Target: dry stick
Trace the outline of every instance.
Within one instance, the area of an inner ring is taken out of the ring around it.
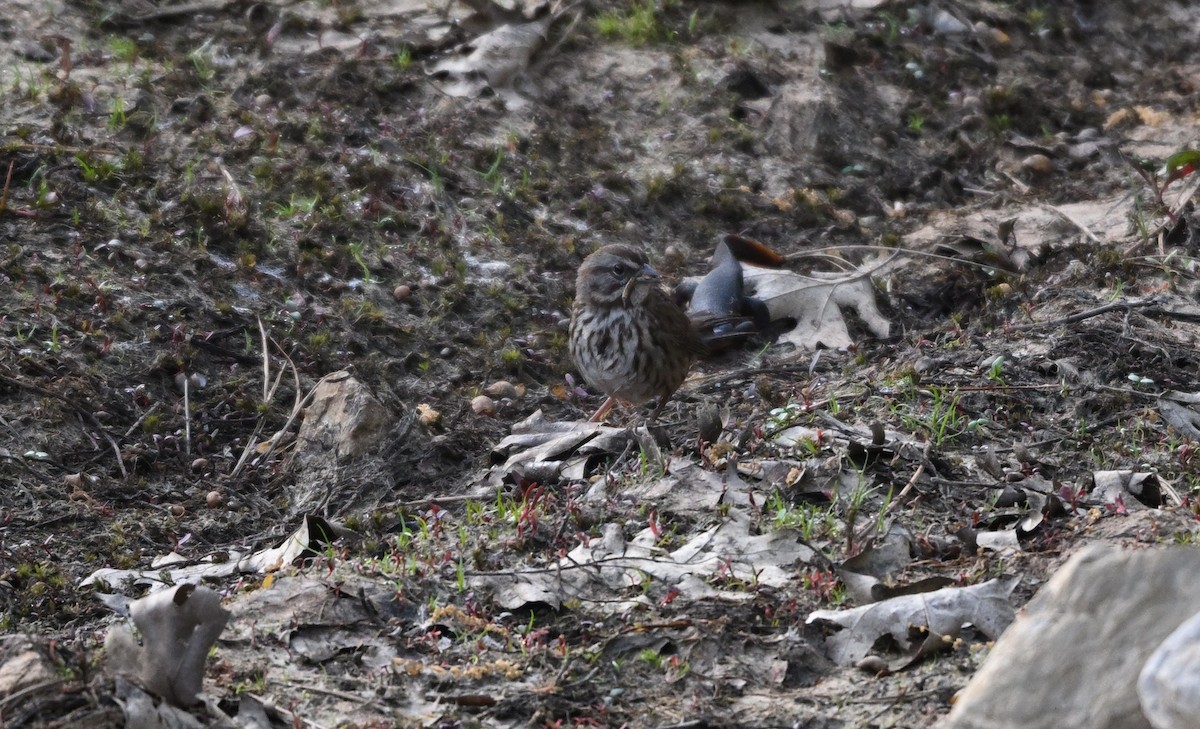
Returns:
[[[1156,298],[1144,301],[1136,302],[1123,301],[1119,302],[1114,302],[1058,319],[1042,322],[1037,322],[1011,327],[1011,331],[1025,331],[1048,327],[1052,327],[1079,322],[1114,310],[1122,310],[1128,312],[1139,309],[1160,307],[1161,303]]]
[[[0,708],[9,703],[14,703],[28,694],[36,693],[45,689],[53,688],[62,684],[64,680],[56,678],[27,687],[8,695],[0,698]]]
[[[76,414],[78,421],[85,436],[93,445],[93,449],[99,451],[101,448],[99,441],[89,432],[83,426],[83,419],[77,412]]]
[[[577,25],[586,14],[583,12],[578,12],[573,15],[569,23],[556,42],[539,53],[542,58],[551,58],[555,56],[562,45],[564,45],[570,38]],[[582,3],[577,2],[560,9],[551,22],[551,25],[567,13],[575,9],[576,6]]]
[[[218,13],[235,4],[238,0],[228,0],[219,2],[195,2],[168,6],[130,17],[131,20],[137,23],[145,23],[173,18],[182,15]]]
[[[384,709],[379,703],[371,699],[366,699],[360,695],[324,687],[314,684],[298,684],[296,687],[300,689],[307,690],[358,703],[360,706],[370,706],[380,709]]]
[[[244,449],[242,454],[230,475],[234,476],[238,475],[249,457],[250,453],[257,444],[258,438],[265,426],[265,420],[260,418]],[[278,385],[278,378],[282,378],[283,372],[281,371],[277,379]]]
[[[918,467],[910,479],[900,492],[893,497],[879,514],[868,527],[860,531],[855,537],[856,543],[862,543],[866,536],[875,526],[883,521],[897,503],[901,502],[914,487],[924,472],[925,464],[921,463]]]
[[[39,394],[59,400],[66,404],[77,412],[94,428],[101,433],[109,444],[116,458],[123,480],[128,480],[128,474],[124,466],[118,444],[92,413],[65,396],[51,391],[41,387],[0,373],[0,380],[8,383],[14,386],[30,390]]]
[[[1059,390],[1065,386],[1061,383],[1054,383],[1035,385],[1008,385],[962,386],[929,382],[930,386],[941,386],[953,389],[954,394],[973,392],[994,393],[1017,391]],[[918,388],[918,392],[927,396],[932,394],[929,388]]]
[[[895,256],[902,254],[918,257],[929,258],[978,268],[987,271],[1001,271],[1012,274],[1018,273],[997,265],[981,263],[958,257],[939,254],[911,249],[873,245],[846,245],[844,246],[830,246],[812,249],[784,256],[786,262],[816,257],[814,254],[823,254],[827,252],[848,251],[870,251],[891,253]],[[891,262],[890,257],[885,263]]]
[[[185,371],[183,379],[183,393],[185,412],[185,455],[190,456],[190,380]]]
[[[285,719],[290,717],[294,726],[298,727],[302,723],[317,729],[328,729],[325,725],[316,722],[309,718],[302,716],[294,710],[282,707],[271,701],[264,696],[248,692],[247,695],[254,699],[266,709],[275,713],[280,717]]]
[[[123,439],[130,437],[134,431],[138,429],[149,415],[153,414],[160,406],[162,402],[156,402],[140,416],[137,419],[122,436]]]
[[[274,384],[268,385],[269,368],[269,350],[268,343],[275,343],[266,334],[261,319],[257,319],[263,348],[264,392],[264,405],[272,400],[281,382],[284,372],[280,371],[275,380]],[[285,354],[276,342],[276,347],[288,362],[292,370],[296,385],[296,398],[291,415],[284,428],[274,434],[263,457],[270,454],[273,450],[281,434],[285,432],[294,420],[297,414],[297,409],[303,405],[299,399],[300,383],[297,370],[292,359]],[[265,425],[265,420],[260,419],[255,429],[248,441],[238,462],[230,475],[235,476],[239,473],[249,457],[250,452],[257,444],[257,440]],[[311,390],[305,398],[305,402],[312,394]]]
[[[266,332],[260,317],[256,316],[256,320],[260,335],[260,343],[262,354],[263,378],[263,401],[264,405],[269,402],[268,389],[268,384],[270,378],[269,352]]]
[[[1008,172],[1000,169],[999,172],[1017,187],[1018,191],[1022,194],[1026,194],[1032,189],[1029,185],[1023,182]]]
[[[295,397],[293,407],[288,419],[282,428],[273,435],[268,444],[267,450],[262,455],[263,459],[267,458],[274,450],[282,438],[302,412],[309,399],[315,394],[316,385],[302,399],[300,395],[301,384],[297,369],[293,361],[272,338],[273,343],[288,363],[292,371],[295,384]],[[271,391],[272,399],[279,384],[278,380]]]
[[[0,192],[0,214],[6,211],[10,185],[13,173],[15,161],[10,161],[2,192]]]
[[[263,403],[264,409],[269,400],[268,394],[270,388],[268,384],[270,375],[269,354],[266,334],[260,317],[256,317],[260,335],[261,353],[263,372]],[[247,442],[237,463],[231,472],[230,476],[237,476],[246,462],[252,449],[256,446],[258,437],[265,426],[265,421],[260,417],[253,432]]]
[[[416,508],[429,505],[454,504],[476,500],[485,501],[485,497],[474,495],[456,495],[452,496],[436,496],[423,499],[403,502],[399,503],[401,507],[407,509]]]
[[[5,149],[9,151],[31,151],[70,154],[76,155],[81,154],[100,154],[118,156],[124,154],[121,150],[107,149],[99,147],[92,147],[88,148],[20,142],[21,143],[6,144]]]
[[[1102,242],[1086,225],[1070,214],[1058,207],[1049,204],[1041,203],[1039,206],[1044,209],[1060,216],[1075,226],[1085,234],[1089,239],[1098,244],[1102,244]]]

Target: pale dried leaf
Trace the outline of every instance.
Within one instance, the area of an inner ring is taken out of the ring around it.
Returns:
[[[930,593],[904,596],[845,611],[822,610],[811,613],[806,622],[824,621],[842,626],[843,630],[830,637],[826,642],[830,658],[842,665],[853,665],[867,655],[879,638],[889,635],[902,647],[909,649],[909,626],[923,627],[939,635],[954,635],[966,624],[972,624],[990,638],[995,639],[1016,617],[1008,598],[1020,578],[1006,577],[963,588],[947,588]]]
[[[480,36],[460,49],[460,55],[444,59],[432,67],[431,73],[448,76],[454,81],[442,87],[444,92],[452,96],[469,97],[478,96],[486,87],[495,90],[510,87],[514,79],[528,68],[533,56],[545,41],[549,19],[544,19],[530,23],[504,24]]]
[[[878,310],[875,291],[869,275],[863,273],[851,274],[815,274],[806,277],[790,271],[744,266],[745,280],[756,296],[766,304],[772,320],[794,318],[797,323],[793,329],[781,335],[779,341],[792,343],[799,348],[813,350],[819,347],[844,350],[854,344],[843,315],[843,310],[852,310],[874,335],[881,338],[889,336],[892,323]]]
[[[1164,420],[1182,435],[1195,440],[1200,440],[1200,412],[1196,412],[1198,407],[1195,395],[1188,393],[1168,392],[1158,399],[1159,410]]]
[[[169,589],[155,592],[131,603],[130,613],[142,639],[140,646],[124,624],[115,626],[106,639],[106,649],[112,669],[116,672],[136,676],[143,685],[177,707],[195,704],[204,676],[204,664],[210,650],[227,623],[230,613],[221,606],[220,595],[209,588],[185,584]]]
[[[510,610],[535,602],[557,606],[568,600],[586,603],[590,609],[608,613],[620,613],[652,602],[645,592],[629,598],[629,588],[650,585],[660,590],[674,589],[682,599],[695,600],[707,598],[741,602],[755,599],[753,590],[719,589],[710,584],[713,577],[724,576],[750,584],[782,587],[792,582],[796,563],[806,563],[813,555],[812,550],[798,542],[794,534],[784,530],[759,533],[754,518],[735,508],[726,520],[698,534],[671,553],[658,546],[659,535],[648,527],[627,542],[618,524],[607,524],[601,534],[574,549],[551,570],[535,569],[500,575],[475,575],[468,580],[473,589],[491,589],[495,602]]]

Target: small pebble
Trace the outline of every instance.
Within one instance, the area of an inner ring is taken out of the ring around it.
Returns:
[[[1041,175],[1045,175],[1053,172],[1054,166],[1052,160],[1044,154],[1034,154],[1025,158],[1021,163],[1022,168],[1028,171]]]
[[[932,25],[934,32],[943,35],[958,35],[966,32],[971,28],[962,21],[945,10],[938,10],[932,20]]]
[[[191,464],[191,470],[194,472],[201,472],[207,470],[210,462],[205,458],[195,458]]]
[[[924,374],[932,372],[940,368],[942,364],[939,360],[926,356],[921,356],[913,363],[913,371],[918,374]]]
[[[212,490],[207,493],[206,498],[206,506],[211,509],[220,508],[223,504],[224,499],[222,493],[216,490]]]
[[[393,291],[393,299],[398,302],[403,302],[409,299],[412,294],[412,290],[410,286],[406,285],[397,285]]]
[[[505,380],[499,380],[488,385],[483,389],[486,394],[495,398],[508,399],[512,400],[519,398],[521,393],[516,386]]]
[[[183,506],[178,504],[172,504],[168,506],[168,511],[172,516],[177,518],[181,517],[185,514],[185,510]]]
[[[889,674],[890,672],[887,662],[878,656],[872,655],[868,655],[856,663],[856,667],[866,672],[881,676]]]
[[[492,416],[495,412],[495,404],[491,397],[484,395],[479,395],[472,399],[471,404],[472,409],[477,415]]]

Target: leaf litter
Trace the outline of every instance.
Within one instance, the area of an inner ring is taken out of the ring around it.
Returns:
[[[0,695],[24,725],[141,715],[154,699],[93,670],[109,604],[78,586],[100,568],[132,599],[144,586],[205,579],[233,616],[206,665],[201,708],[159,719],[216,725],[231,711],[262,726],[388,722],[416,725],[688,724],[926,725],[980,661],[976,646],[1051,573],[1063,553],[1090,539],[1157,544],[1194,539],[1191,402],[1197,362],[1190,124],[1172,98],[1183,77],[1155,62],[1196,18],[1131,18],[1123,8],[1009,9],[966,3],[950,19],[874,8],[837,8],[837,28],[771,9],[604,3],[549,27],[494,70],[459,53],[523,13],[499,12],[479,31],[465,21],[479,8],[301,3],[288,9],[181,6],[155,18],[71,4],[55,15],[18,0],[3,68],[8,162],[1,206],[0,463],[5,481],[0,558],[5,627],[54,646],[54,680]],[[573,269],[591,246],[624,236],[646,243],[672,274],[698,273],[708,241],[736,231],[796,253],[875,243],[962,258],[851,264],[827,278],[775,271],[765,290],[779,317],[798,320],[791,347],[736,350],[702,363],[652,433],[629,411],[605,427],[577,424],[586,407],[555,334],[563,329]],[[299,405],[326,376],[348,367],[375,403],[377,450],[317,442],[354,427],[306,430]],[[1065,91],[1047,80],[1093,49],[1092,27],[1130,30],[1096,62],[1137,83],[1107,84],[1101,71]],[[424,71],[467,58],[460,77],[501,86],[453,97]],[[499,377],[527,388],[482,415],[469,402]],[[690,413],[716,402],[717,426],[698,438]],[[320,541],[296,529],[318,517],[337,521]],[[858,668],[830,664],[865,648],[881,659]],[[504,275],[473,276],[478,261],[503,261]],[[1149,159],[1145,176],[1106,149]],[[852,622],[869,613],[860,634],[809,617]],[[228,569],[257,554],[259,570]],[[920,661],[935,646],[952,660]],[[508,83],[523,107],[509,113]]]

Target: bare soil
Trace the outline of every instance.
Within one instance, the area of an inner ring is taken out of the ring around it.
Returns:
[[[305,680],[258,660],[251,640],[218,646],[205,689],[233,715],[242,696],[264,696],[280,726],[932,726],[984,657],[980,636],[888,677],[833,665],[822,649],[825,631],[803,620],[813,609],[854,605],[827,563],[798,564],[786,590],[742,585],[746,600],[675,599],[667,586],[646,585],[644,609],[613,614],[584,603],[506,611],[465,583],[474,575],[548,564],[613,523],[632,535],[654,521],[680,540],[724,516],[675,516],[618,494],[597,505],[587,480],[513,484],[476,498],[497,442],[538,409],[550,420],[581,420],[598,402],[575,383],[564,343],[576,266],[596,246],[619,239],[645,245],[670,279],[702,273],[716,240],[728,232],[759,239],[801,263],[818,249],[853,268],[874,256],[864,244],[915,252],[874,282],[894,335],[819,353],[758,343],[703,363],[666,411],[668,455],[720,473],[732,462],[785,458],[862,473],[870,487],[861,506],[828,489],[807,540],[836,563],[864,549],[863,524],[896,521],[913,535],[913,561],[897,581],[940,575],[962,585],[1017,574],[1020,606],[1068,554],[1093,539],[1152,544],[1192,541],[1197,479],[1191,435],[1156,408],[1160,392],[1196,390],[1200,328],[1190,207],[1170,220],[1142,174],[1196,140],[1200,11],[1191,3],[883,2],[866,10],[813,2],[595,2],[555,8],[532,63],[476,94],[461,95],[438,66],[502,21],[531,22],[536,3],[484,16],[452,2],[191,3],[11,0],[0,22],[0,178],[0,597],[0,628],[50,644],[63,682],[0,707],[5,726],[120,726],[110,680],[95,671],[112,614],[80,581],[100,567],[143,568],[172,550],[188,558],[275,545],[298,526],[285,488],[298,477],[288,447],[257,448],[274,433],[294,434],[293,407],[324,374],[349,369],[396,417],[386,450],[340,483],[361,498],[326,510],[355,533],[297,570],[311,578],[385,584],[393,600],[370,629],[400,655],[379,667],[355,647],[303,659]],[[1090,497],[1093,472],[1147,471],[1175,495],[1145,507]],[[1025,518],[1029,501],[1004,499],[1033,478],[1051,485],[1052,503],[1015,549],[977,549],[975,536]],[[647,477],[637,454],[612,454],[592,470],[628,487]],[[699,447],[695,412],[717,403],[725,423],[720,451]],[[519,389],[489,416],[472,411],[472,398],[500,379]],[[231,602],[262,591],[262,574],[217,585]],[[810,510],[812,498],[779,482],[773,505]],[[874,423],[888,436],[865,462],[852,447]],[[760,502],[751,508],[762,530],[798,528]],[[774,438],[789,425],[826,433],[795,447]],[[391,558],[409,566],[397,575],[379,566]]]

